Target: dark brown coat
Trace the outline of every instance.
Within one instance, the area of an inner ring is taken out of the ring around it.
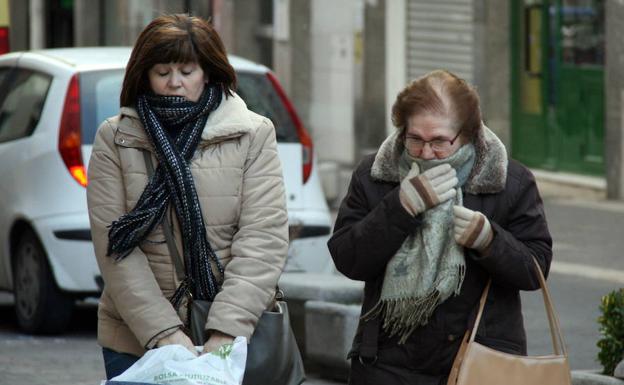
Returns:
[[[362,352],[362,334],[370,332],[371,326],[361,321],[353,346],[351,384],[379,383],[381,379],[385,385],[409,383],[436,384],[442,382],[449,371],[463,335],[469,326],[478,300],[487,281],[491,276],[493,282],[477,337],[480,342],[499,350],[526,355],[526,340],[519,291],[539,289],[539,283],[534,273],[531,259],[534,255],[547,275],[552,256],[552,243],[544,214],[542,202],[533,176],[527,168],[512,160],[508,160],[503,146],[493,133],[484,127],[475,143],[477,158],[473,171],[463,190],[465,207],[482,212],[489,218],[495,235],[488,256],[484,257],[466,248],[466,275],[460,294],[447,300],[436,309],[427,325],[418,328],[404,345],[398,345],[395,338],[390,338],[379,329],[376,364],[364,366],[356,359]],[[386,265],[410,233],[422,223],[420,217],[411,217],[403,208],[399,200],[399,184],[396,159],[401,150],[397,137],[393,135],[386,140],[377,154],[365,157],[353,173],[348,193],[340,207],[333,235],[327,244],[338,270],[352,279],[366,281],[362,313],[366,313],[378,302]],[[370,356],[370,348],[367,344],[366,349],[364,356]],[[371,324],[378,329],[380,323],[373,320]]]

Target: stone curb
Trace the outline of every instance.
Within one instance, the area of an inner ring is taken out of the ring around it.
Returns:
[[[305,305],[305,321],[306,357],[319,364],[337,369],[348,370],[350,364],[347,359],[358,324],[361,305],[350,305],[317,301],[308,301]]]
[[[360,304],[363,292],[363,282],[359,282],[351,280],[341,275],[333,274],[309,273],[292,273],[283,273],[279,281],[280,288],[283,289],[285,298],[288,303],[291,325],[297,341],[299,348],[305,360],[307,351],[306,342],[306,313],[305,306],[308,301],[318,301],[326,303],[331,303],[347,305]]]
[[[572,370],[572,384],[575,385],[624,385],[624,380],[623,380],[610,376],[603,375],[593,371],[588,371]]]
[[[286,300],[307,301],[311,300],[347,304],[352,304],[361,303],[363,292],[363,282],[353,281],[341,275],[334,274],[312,273],[283,273],[279,281],[279,285],[284,291]]]

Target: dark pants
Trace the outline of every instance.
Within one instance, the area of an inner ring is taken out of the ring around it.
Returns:
[[[106,379],[109,380],[121,374],[131,366],[137,361],[138,361],[139,357],[130,354],[124,353],[119,353],[107,348],[102,349],[106,375]]]

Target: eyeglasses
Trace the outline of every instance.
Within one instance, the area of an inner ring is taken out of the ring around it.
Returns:
[[[462,130],[460,130],[454,138],[450,140],[442,139],[437,139],[426,141],[420,138],[411,136],[406,136],[405,141],[405,145],[408,150],[411,154],[419,154],[427,143],[430,145],[431,150],[437,153],[446,153],[450,151],[453,145],[459,137]]]

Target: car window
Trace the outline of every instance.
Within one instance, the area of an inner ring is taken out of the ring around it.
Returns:
[[[92,144],[98,127],[106,119],[119,113],[120,94],[124,75],[124,69],[113,70],[86,72],[81,73],[80,78],[81,123],[82,129],[81,135],[83,144]]]
[[[3,97],[1,101],[0,114],[0,142],[4,142],[21,138],[28,136],[32,133],[39,121],[48,90],[51,83],[51,77],[41,73],[23,69],[18,69],[11,76],[11,81],[7,83],[9,90]]]
[[[107,118],[119,114],[119,97],[124,75],[124,69],[87,72],[81,73],[80,79],[82,139],[83,144],[92,144],[99,124]],[[237,74],[238,83],[237,92],[246,103],[249,109],[270,119],[276,128],[276,134],[278,142],[298,142],[299,138],[293,122],[286,108],[269,80],[265,74],[241,72]]]
[[[0,101],[4,100],[4,99],[6,95],[10,89],[9,84],[4,83],[9,81],[9,76],[8,76],[11,71],[14,70],[14,67],[0,67]]]
[[[298,142],[299,140],[297,132],[293,122],[287,110],[273,86],[265,74],[261,73],[253,73],[239,72],[237,75],[237,92],[245,102],[250,110],[266,117],[272,121],[275,127],[278,142]]]

